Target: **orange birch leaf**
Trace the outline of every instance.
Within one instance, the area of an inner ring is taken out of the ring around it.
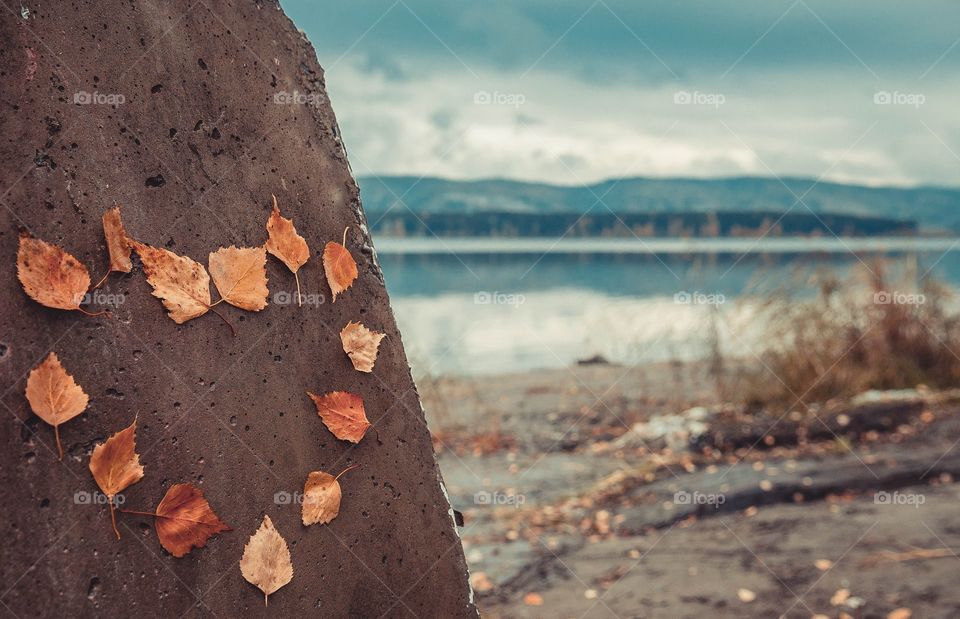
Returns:
[[[321,524],[327,524],[337,517],[342,499],[342,491],[338,480],[341,475],[360,465],[351,465],[335,477],[325,472],[317,471],[309,473],[304,489],[302,508],[302,521],[304,525]]]
[[[303,304],[300,295],[300,288],[298,271],[307,261],[310,255],[309,248],[304,238],[298,234],[291,219],[283,218],[280,214],[276,197],[272,195],[273,201],[273,209],[266,226],[268,233],[268,239],[264,246],[268,252],[282,261],[295,276],[298,295],[298,303]]]
[[[337,296],[351,286],[358,275],[357,265],[349,251],[345,246],[348,227],[344,232],[343,244],[339,244],[333,241],[327,242],[323,254],[323,263],[328,283],[332,293],[332,302],[335,302]]]
[[[139,456],[135,451],[136,418],[131,425],[109,437],[105,442],[97,445],[94,449],[90,460],[89,467],[94,478],[103,493],[108,497],[113,528],[117,538],[120,539],[120,534],[116,527],[114,498],[117,494],[144,477],[143,468],[139,461]]]
[[[187,257],[180,256],[165,249],[153,247],[137,242],[132,242],[133,247],[141,258],[148,282],[153,289],[153,295],[161,300],[171,319],[180,324],[203,315],[210,309],[211,300],[209,286],[210,278],[202,265]]]
[[[220,520],[204,497],[201,490],[189,483],[182,483],[171,486],[153,513],[122,509],[119,511],[126,513],[154,516],[156,529],[161,545],[175,557],[180,558],[186,555],[194,548],[203,548],[210,537],[224,531],[231,531],[230,527]]]
[[[17,260],[18,278],[26,294],[43,306],[59,309],[85,311],[79,308],[90,286],[91,281],[87,268],[75,258],[58,246],[33,237],[26,231],[20,233]]]
[[[233,246],[225,248],[221,248],[209,254],[209,266],[210,274],[222,299],[232,305],[248,311],[259,311],[266,307],[268,294],[266,270],[266,252],[263,247],[251,248],[239,248]]]
[[[350,358],[353,365],[356,370],[369,373],[373,371],[380,343],[385,334],[372,331],[360,323],[350,322],[341,330],[340,335],[343,349]]]
[[[44,361],[31,371],[27,381],[26,396],[34,413],[43,420],[54,427],[59,457],[62,461],[63,451],[59,435],[58,426],[82,413],[86,409],[89,399],[87,395],[70,374],[66,372],[55,353],[51,352]]]
[[[110,272],[121,272],[128,273],[132,270],[131,247],[121,217],[119,206],[105,212],[102,218],[103,229],[108,251],[110,264],[108,271],[94,288],[99,287],[106,279]]]
[[[308,392],[306,393],[314,402],[320,417],[330,432],[339,439],[357,443],[362,439],[366,432],[371,426],[366,416],[363,401],[359,395],[342,391],[334,391],[321,396]]]

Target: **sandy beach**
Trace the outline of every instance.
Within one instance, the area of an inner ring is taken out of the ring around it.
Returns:
[[[463,539],[474,589],[485,617],[687,617],[704,616],[877,617],[950,617],[960,608],[960,597],[952,583],[956,568],[954,513],[959,491],[952,481],[960,472],[960,450],[953,449],[960,427],[956,394],[916,390],[868,393],[844,402],[832,402],[812,414],[778,410],[751,412],[720,401],[706,364],[657,364],[632,368],[596,363],[566,369],[470,378],[419,380],[445,481],[455,507],[464,514]]]

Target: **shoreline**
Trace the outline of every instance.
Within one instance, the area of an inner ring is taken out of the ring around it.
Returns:
[[[869,254],[892,254],[922,252],[943,252],[960,250],[960,237],[742,237],[666,238],[662,237],[594,238],[515,237],[507,238],[469,237],[399,237],[379,236],[376,245],[377,253],[387,255],[480,254],[613,254],[707,254],[730,255],[753,254],[846,254],[851,252]]]
[[[630,368],[598,364],[493,377],[443,377],[419,386],[434,435],[438,458],[454,507],[465,515],[461,532],[475,590],[484,616],[505,617],[645,615],[692,616],[708,613],[779,615],[798,599],[785,616],[800,617],[844,611],[854,616],[861,601],[875,614],[909,606],[922,616],[947,607],[960,609],[960,594],[952,593],[953,565],[943,549],[960,491],[952,482],[960,473],[960,454],[950,450],[960,432],[960,393],[917,390],[869,393],[817,409],[816,417],[753,411],[724,403],[709,386],[707,364],[662,363]],[[903,569],[924,569],[926,588],[936,595],[921,594],[896,580]],[[879,491],[923,498],[922,506],[885,505],[875,502]],[[724,504],[712,507],[696,497],[724,496]],[[854,605],[830,602],[845,588]],[[739,589],[753,593],[754,601],[741,601]],[[905,529],[909,539],[894,536]]]

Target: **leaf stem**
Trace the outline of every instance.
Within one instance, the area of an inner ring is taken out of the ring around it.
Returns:
[[[342,475],[350,471],[359,467],[360,465],[359,463],[355,463],[351,465],[342,470],[334,479],[335,481],[339,479]]]
[[[347,226],[344,231],[343,236],[343,240],[342,244],[345,248],[346,246],[346,239],[347,233],[349,229],[349,226]]]
[[[122,513],[132,514],[139,515],[147,516],[162,517],[155,513],[139,511],[135,510],[129,510],[120,508],[119,511]]]
[[[298,306],[302,308],[302,299],[300,289],[300,285],[298,273],[297,271],[294,272],[296,282],[297,290]]]
[[[83,314],[91,317],[95,317],[105,315],[110,315],[109,310],[103,310],[99,312],[95,313],[89,312],[78,306],[76,309]]]
[[[104,275],[93,287],[94,290],[98,289],[106,280],[112,271],[108,269],[108,270]]]
[[[62,460],[63,456],[63,451],[59,434],[58,425],[54,426],[55,433],[56,443],[59,455],[59,460],[63,461]]]
[[[112,496],[110,501],[109,506],[113,530],[116,536],[117,540],[122,539],[116,525],[115,508],[112,501]]]
[[[236,332],[234,327],[220,312],[213,308],[213,306],[208,306],[209,310],[221,318],[229,327],[233,336],[236,337]]]

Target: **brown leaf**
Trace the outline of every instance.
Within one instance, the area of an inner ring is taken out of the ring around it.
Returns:
[[[273,209],[266,226],[269,237],[265,244],[266,251],[283,261],[290,271],[295,274],[298,294],[298,302],[300,302],[300,288],[298,270],[308,259],[310,255],[309,248],[304,238],[298,234],[291,219],[283,218],[280,214],[276,197],[272,195],[273,201]]]
[[[210,537],[221,532],[231,530],[229,526],[220,520],[204,497],[201,490],[189,483],[180,483],[170,487],[153,514],[156,518],[155,525],[159,539],[163,547],[175,557],[183,557],[194,548],[203,548]]]
[[[308,392],[306,393],[315,403],[318,413],[326,427],[339,439],[356,443],[360,441],[371,426],[366,416],[362,399],[359,395],[342,391],[334,391],[321,396]]]
[[[350,358],[353,365],[356,370],[369,373],[373,371],[379,345],[385,334],[372,331],[360,323],[350,322],[340,332],[342,345],[344,350]]]
[[[317,471],[309,473],[304,489],[302,508],[302,521],[304,525],[321,524],[327,524],[338,516],[342,496],[341,487],[338,480],[343,474],[360,465],[353,465],[343,470],[335,477],[325,472]]]
[[[209,276],[203,266],[187,257],[179,256],[165,249],[153,247],[137,242],[131,242],[141,259],[148,282],[152,287],[154,296],[161,299],[171,319],[180,324],[205,314],[210,308]]]
[[[55,353],[51,352],[44,361],[31,371],[27,380],[26,395],[33,412],[46,422],[54,427],[59,457],[62,461],[63,452],[59,435],[58,426],[82,413],[88,405],[88,396],[70,374],[66,372]]]
[[[534,592],[530,592],[524,595],[523,600],[524,604],[531,606],[542,606],[544,602],[543,597],[539,594]]]
[[[102,218],[102,223],[110,260],[110,272],[121,272],[128,273],[132,270],[131,247],[122,222],[119,206],[105,212]]]
[[[114,496],[143,477],[143,467],[139,461],[139,456],[135,451],[136,418],[129,427],[116,433],[94,448],[89,467],[100,489],[109,499],[111,518],[115,534],[120,540],[120,534],[116,527],[114,508]]]
[[[223,300],[237,307],[250,311],[259,311],[266,307],[268,294],[266,270],[266,252],[263,247],[251,248],[239,248],[233,246],[226,248],[221,248],[209,255],[209,264],[210,274]]]
[[[323,254],[323,263],[328,283],[332,293],[332,302],[335,302],[337,295],[349,288],[358,275],[357,265],[352,256],[345,246],[347,229],[344,230],[343,245],[331,241],[326,244]]]
[[[243,555],[240,561],[240,568],[243,576],[247,581],[256,586],[264,593],[265,606],[268,604],[268,596],[291,581],[293,576],[293,569],[287,544],[274,527],[270,517],[265,515],[261,526],[250,538],[244,549]]]
[[[79,307],[91,283],[87,269],[74,257],[58,246],[33,237],[26,231],[20,233],[18,255],[17,259],[18,277],[27,295],[42,305],[53,308],[84,311]]]

